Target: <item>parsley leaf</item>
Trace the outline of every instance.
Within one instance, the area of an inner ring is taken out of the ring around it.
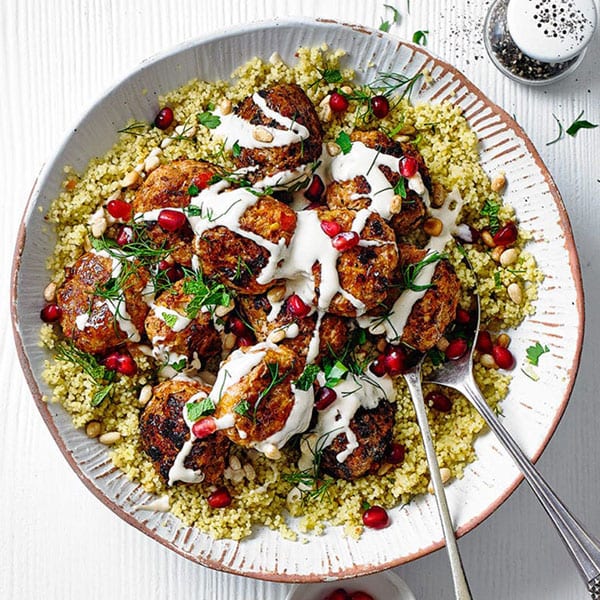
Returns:
[[[191,184],[188,188],[188,195],[191,195],[189,196],[194,197],[198,195],[200,191],[197,185],[193,184]]]
[[[214,412],[215,408],[216,408],[214,402],[208,397],[207,397],[197,402],[190,402],[186,404],[187,415],[189,420],[194,422],[201,418],[201,417],[206,416]]]
[[[300,390],[305,391],[309,390],[312,386],[317,376],[320,371],[320,367],[315,364],[308,364],[305,368],[303,372],[299,378],[294,383],[295,387]]]
[[[183,371],[187,364],[187,362],[186,357],[182,358],[178,361],[169,364],[169,366],[179,373]]]
[[[500,223],[498,215],[500,207],[498,203],[492,200],[487,199],[484,204],[480,212],[481,216],[487,216],[489,220],[489,225],[491,234],[495,235],[500,227]]]
[[[594,124],[586,120],[580,120],[584,113],[583,109],[581,112],[572,124],[568,128],[566,131],[567,134],[571,136],[575,136],[580,129],[592,129],[598,127],[598,124]]]
[[[412,41],[417,44],[425,46],[427,45],[427,37],[429,33],[429,30],[419,30],[415,31],[412,37]]]
[[[197,114],[197,119],[200,124],[210,129],[213,129],[217,127],[221,124],[221,120],[219,116],[214,114],[210,112],[203,112]]]
[[[535,366],[538,366],[539,360],[542,355],[551,351],[548,346],[543,346],[539,341],[534,344],[526,349],[527,359],[529,363]]]
[[[351,151],[352,143],[350,137],[345,131],[341,131],[335,141],[340,147],[343,154],[347,154]]]
[[[168,327],[172,329],[175,325],[176,324],[178,319],[177,315],[172,313],[162,312],[161,316],[163,321],[165,322]]]
[[[241,154],[241,146],[240,146],[238,141],[235,141],[232,147],[232,153],[233,157],[239,157]]]

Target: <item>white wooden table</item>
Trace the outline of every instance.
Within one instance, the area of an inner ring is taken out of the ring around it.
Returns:
[[[0,295],[5,317],[1,324],[0,377],[4,390],[0,403],[0,598],[10,600],[58,599],[283,600],[289,586],[226,575],[197,566],[172,553],[118,519],[83,487],[56,447],[31,400],[14,351],[8,308],[10,259],[19,222],[30,188],[44,160],[51,154],[71,124],[100,93],[146,57],[175,44],[230,25],[277,16],[316,16],[375,26],[392,15],[382,1],[304,0],[289,1],[181,0],[0,0],[0,208],[0,249],[4,259]],[[460,69],[493,100],[515,116],[539,149],[562,193],[571,219],[580,254],[586,291],[587,325],[581,368],[569,408],[538,465],[549,481],[589,528],[600,536],[600,370],[597,363],[600,334],[600,210],[600,127],[546,146],[556,133],[552,112],[568,125],[583,109],[589,121],[600,122],[600,35],[596,37],[581,68],[564,82],[545,88],[523,88],[500,75],[489,61],[482,43],[482,22],[488,3],[478,0],[411,0],[409,15],[406,0],[386,0],[402,12],[402,22],[391,31],[409,39],[415,30],[429,30],[428,48]],[[589,597],[560,542],[528,488],[522,485],[498,511],[459,542],[476,600],[582,600]],[[442,551],[397,569],[420,600],[453,599],[446,554]]]

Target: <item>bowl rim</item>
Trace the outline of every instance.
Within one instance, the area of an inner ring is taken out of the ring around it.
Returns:
[[[314,582],[330,580],[332,575],[326,573],[290,574],[284,572],[258,571],[247,572],[224,564],[218,560],[189,552],[168,540],[126,511],[115,501],[103,493],[85,473],[69,450],[55,423],[35,377],[20,330],[17,308],[20,265],[27,238],[27,223],[48,175],[53,169],[57,158],[70,141],[78,126],[116,89],[143,69],[191,48],[246,33],[293,25],[312,26],[331,26],[335,28],[347,28],[360,33],[391,38],[397,45],[417,50],[440,65],[461,82],[470,93],[482,99],[517,136],[524,145],[539,169],[558,211],[560,227],[564,235],[564,246],[569,256],[570,269],[576,297],[575,308],[579,322],[572,364],[565,369],[568,381],[564,394],[545,436],[530,460],[535,463],[543,453],[563,416],[573,390],[580,363],[585,325],[584,291],[580,263],[569,217],[556,184],[535,147],[521,126],[503,109],[494,102],[455,67],[426,49],[387,32],[360,25],[331,19],[298,17],[276,17],[228,27],[183,42],[154,54],[132,67],[85,109],[43,166],[33,184],[24,210],[16,240],[11,272],[10,301],[11,322],[18,356],[24,375],[37,407],[61,453],[83,483],[102,503],[123,520],[169,549],[196,563],[220,571],[274,582],[297,583]],[[375,573],[407,563],[445,546],[442,540],[430,544],[409,555],[383,563],[358,565],[335,572],[335,579],[342,579]],[[484,510],[457,529],[457,537],[465,535],[486,519],[502,505],[524,479],[520,471],[504,492]]]

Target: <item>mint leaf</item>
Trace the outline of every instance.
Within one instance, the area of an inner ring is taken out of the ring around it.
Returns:
[[[186,403],[187,416],[190,421],[196,421],[202,417],[213,413],[216,407],[212,400],[208,397],[207,397],[197,402]]]
[[[296,382],[294,382],[295,387],[300,390],[305,391],[309,390],[312,386],[317,376],[320,371],[320,367],[315,364],[310,364],[305,367],[303,372]]]
[[[178,319],[177,315],[170,313],[163,312],[161,315],[162,318],[169,328],[173,328],[176,324]]]
[[[340,147],[343,154],[347,154],[351,151],[352,143],[350,137],[345,131],[341,131],[335,141]]]
[[[210,129],[213,129],[219,126],[221,123],[220,117],[210,112],[197,113],[197,119],[200,124]]]
[[[538,366],[540,357],[544,354],[550,352],[549,346],[543,346],[539,341],[534,344],[526,349],[526,353],[529,363],[535,366]]]

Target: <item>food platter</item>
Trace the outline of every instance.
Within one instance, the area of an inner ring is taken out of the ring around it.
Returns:
[[[583,331],[583,297],[579,265],[568,219],[557,190],[533,146],[519,126],[452,67],[430,55],[426,50],[377,31],[332,22],[282,20],[258,24],[196,40],[149,60],[104,95],[77,124],[35,183],[19,237],[13,272],[13,316],[18,349],[26,376],[40,411],[63,454],[85,484],[119,516],[173,550],[194,561],[221,570],[278,581],[310,581],[353,576],[378,571],[425,555],[443,544],[433,497],[424,497],[391,511],[392,525],[381,531],[366,531],[358,541],[347,537],[337,528],[329,528],[323,536],[304,535],[302,542],[287,541],[269,529],[261,528],[245,541],[215,540],[197,530],[184,526],[171,514],[136,511],[137,506],[148,501],[148,495],[113,466],[104,447],[72,427],[70,419],[60,407],[46,404],[41,397],[48,392],[40,377],[45,354],[38,344],[40,299],[47,280],[45,261],[54,242],[53,233],[43,219],[44,210],[59,192],[65,164],[82,171],[89,159],[102,154],[115,142],[115,131],[131,118],[151,120],[156,112],[156,97],[196,77],[209,80],[226,79],[237,66],[256,55],[268,59],[275,51],[287,62],[293,62],[297,47],[326,44],[346,50],[345,65],[356,69],[358,79],[367,79],[374,69],[413,74],[426,68],[432,80],[412,101],[451,102],[459,106],[480,140],[482,165],[490,175],[505,170],[510,181],[505,200],[515,207],[522,227],[532,233],[530,248],[546,277],[540,288],[536,314],[525,322],[513,336],[514,354],[524,357],[527,346],[541,339],[551,348],[539,380],[535,381],[516,368],[509,396],[503,404],[504,423],[532,458],[537,458],[549,440],[565,408],[576,376]],[[452,483],[447,490],[459,535],[476,526],[506,499],[520,480],[518,472],[491,435],[484,435],[475,443],[480,459],[467,469],[463,478]]]

